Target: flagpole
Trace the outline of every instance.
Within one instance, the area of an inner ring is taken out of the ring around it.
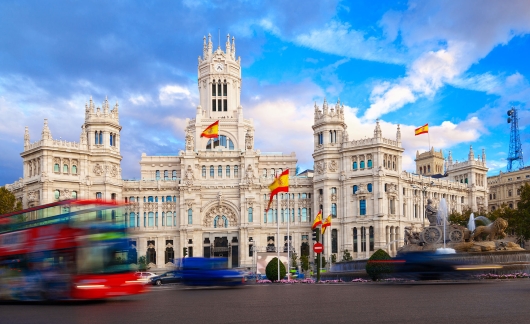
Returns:
[[[431,149],[430,138],[430,134],[427,130],[428,138],[428,140],[429,146],[427,151],[429,152]]]
[[[290,217],[289,198],[290,194],[291,193],[287,192],[287,245],[288,243],[287,248],[288,255],[287,257],[288,261],[287,265],[287,278],[289,281],[290,277],[290,233],[289,229]]]
[[[279,220],[279,219],[277,215],[277,208],[276,208],[275,217],[276,215],[277,229],[278,240],[277,249],[277,267],[278,271],[277,272],[278,282],[280,279],[280,251],[279,247],[280,241]],[[278,201],[278,196],[276,193],[276,197]],[[278,203],[277,205],[276,207],[278,207]]]

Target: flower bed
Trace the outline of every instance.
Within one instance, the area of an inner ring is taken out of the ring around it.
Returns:
[[[520,272],[516,273],[510,274],[494,274],[488,273],[490,274],[484,274],[476,275],[475,277],[479,279],[515,279],[526,278],[530,278],[530,275],[526,273]]]

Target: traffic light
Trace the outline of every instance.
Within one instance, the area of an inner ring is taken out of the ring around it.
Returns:
[[[188,248],[187,247],[183,247],[183,257],[185,257],[189,254],[187,252]]]
[[[312,241],[314,241],[319,242],[320,240],[320,230],[319,228],[312,230]]]

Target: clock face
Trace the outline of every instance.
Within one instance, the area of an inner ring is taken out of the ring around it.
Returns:
[[[218,72],[223,71],[223,65],[220,63],[218,63],[215,68],[216,71]]]

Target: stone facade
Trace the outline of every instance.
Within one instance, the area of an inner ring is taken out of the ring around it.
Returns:
[[[511,208],[517,208],[517,204],[520,199],[520,188],[526,183],[530,183],[530,167],[527,167],[520,170],[507,173],[500,172],[500,174],[496,176],[492,176],[487,179],[489,190],[489,199],[488,210],[492,211],[504,205],[505,205]]]
[[[340,261],[346,248],[356,258],[366,258],[379,248],[387,249],[393,255],[402,244],[405,226],[420,226],[424,225],[423,210],[428,197],[437,205],[441,198],[447,199],[449,208],[460,211],[468,207],[477,209],[487,204],[487,182],[478,182],[485,174],[485,154],[482,161],[471,159],[462,163],[449,163],[446,178],[433,178],[403,171],[401,133],[398,125],[394,139],[384,138],[378,122],[372,138],[350,140],[344,121],[344,107],[339,103],[329,106],[325,99],[321,108],[315,104],[314,117],[314,169],[290,177],[290,192],[275,198],[269,212],[265,213],[269,197],[268,184],[285,169],[296,170],[296,153],[265,153],[254,147],[254,127],[252,119],[244,119],[244,110],[240,103],[241,85],[241,59],[235,56],[235,41],[228,38],[224,52],[220,47],[214,51],[210,37],[204,39],[202,56],[198,60],[198,82],[200,103],[193,118],[186,121],[184,148],[173,156],[141,156],[141,181],[121,180],[118,105],[110,111],[106,99],[102,108],[95,108],[91,99],[87,107],[79,144],[53,140],[46,123],[40,141],[30,144],[29,133],[26,129],[23,157],[24,177],[8,187],[26,207],[47,203],[75,196],[85,198],[122,199],[128,203],[125,218],[139,255],[145,255],[153,268],[167,268],[172,259],[183,256],[183,247],[193,256],[227,256],[231,266],[252,266],[254,251],[285,250],[288,240],[298,255],[306,254],[312,257],[311,224],[318,210],[322,209],[324,217],[332,215],[332,227],[326,233],[324,239],[326,259],[335,253]],[[219,121],[219,139],[201,138],[201,133],[215,121]],[[287,237],[287,219],[290,219],[290,241]],[[470,181],[459,181],[465,175]]]

